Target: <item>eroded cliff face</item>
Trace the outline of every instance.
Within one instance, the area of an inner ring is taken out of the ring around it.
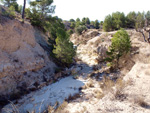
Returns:
[[[29,24],[25,23],[24,24],[14,19],[12,20],[8,18],[2,16],[2,20],[0,24],[0,95],[4,95],[11,94],[18,92],[20,90],[26,89],[33,86],[33,84],[40,84],[40,83],[51,79],[52,75],[54,71],[55,64],[51,61],[49,59],[47,54],[44,50],[36,41],[36,32],[34,28]]]
[[[75,34],[72,35],[70,39],[74,44],[75,45],[77,45],[77,58],[83,62],[87,64],[92,66],[93,65],[98,65],[99,62],[105,60],[103,59],[107,56],[106,52],[108,48],[111,44],[111,34],[108,34],[104,32],[100,32],[100,31],[93,29],[88,29],[88,30],[82,33],[83,34],[79,36]]]

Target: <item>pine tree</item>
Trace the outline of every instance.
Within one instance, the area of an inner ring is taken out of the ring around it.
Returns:
[[[75,49],[73,47],[73,43],[69,41],[69,36],[63,29],[59,28],[57,32],[57,37],[55,41],[56,41],[56,45],[54,47],[53,53],[54,53],[57,59],[58,59],[63,63],[67,65],[71,64],[73,62],[73,58],[75,55]]]
[[[40,14],[42,19],[43,18],[46,18],[48,14],[49,15],[50,15],[54,13],[55,8],[56,7],[52,5],[53,1],[54,0],[36,0],[31,2],[30,1],[30,5],[35,9],[39,9],[37,10]]]
[[[114,34],[112,40],[111,38],[112,43],[108,51],[107,52],[107,53],[108,56],[105,60],[110,63],[107,64],[111,64],[108,66],[117,67],[118,67],[118,62],[120,57],[126,54],[130,51],[131,45],[130,37],[129,36],[127,32],[123,29],[120,30]]]
[[[104,21],[103,26],[104,31],[108,31],[107,32],[112,30],[112,19],[111,15],[110,15],[106,16],[106,17]]]
[[[18,7],[17,0],[0,0],[2,3],[3,4],[5,5],[3,6],[10,7],[8,8],[13,7],[14,7],[16,12],[17,10],[18,12]]]
[[[99,24],[98,20],[95,20],[94,25],[95,28],[98,29],[99,29]]]
[[[129,13],[128,13],[126,17],[126,27],[129,28],[135,28],[135,24],[137,15],[134,11]]]

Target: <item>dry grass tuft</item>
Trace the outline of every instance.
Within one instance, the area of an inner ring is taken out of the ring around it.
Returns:
[[[56,104],[53,106],[48,106],[48,110],[45,112],[43,113],[68,113],[65,109],[68,104],[68,102],[64,101],[59,107],[59,103],[57,101]]]
[[[139,97],[137,98],[135,98],[134,101],[135,103],[144,108],[150,109],[150,105],[146,102],[145,102],[143,98]]]
[[[95,76],[96,74],[97,73],[93,72],[87,75],[89,76],[87,77],[91,78]]]
[[[94,65],[93,68],[94,71],[97,71],[99,69],[97,65]]]
[[[100,40],[96,40],[93,46],[96,47],[98,47],[101,42],[102,44],[102,40],[98,39]]]
[[[52,106],[48,106],[48,113],[54,113],[55,110],[54,109]]]
[[[55,111],[55,113],[67,113],[67,111],[65,111],[65,109],[68,104],[67,100],[66,102],[65,100]]]
[[[87,88],[94,87],[94,84],[92,80],[90,80],[86,85]]]
[[[117,78],[116,84],[116,88],[119,90],[124,89],[126,86],[127,84],[128,83],[122,80],[124,79],[120,78],[118,80]]]
[[[95,42],[90,42],[89,46],[90,45],[93,45],[94,43]]]
[[[59,106],[59,102],[57,100],[54,106],[50,106],[49,104],[47,112],[50,113],[54,113],[55,111]]]
[[[73,75],[74,80],[75,79],[78,79],[79,77],[79,75],[75,74],[77,75]]]
[[[128,96],[121,91],[122,90],[117,90],[114,95],[115,99],[122,101],[126,99],[127,97]]]
[[[102,90],[96,89],[98,90],[94,90],[94,94],[95,98],[100,99],[103,97],[104,97],[104,93],[102,92],[100,91]]]
[[[87,112],[87,107],[85,106],[83,106],[83,110],[80,111],[80,113],[87,113],[86,110]]]
[[[76,70],[74,68],[71,72],[71,76],[72,74],[73,76],[77,74]]]
[[[86,85],[85,85],[80,88],[82,89],[87,89]]]
[[[148,70],[146,70],[145,73],[146,75],[150,75],[150,71]]]
[[[6,112],[11,113],[19,113],[19,111],[13,102],[9,101],[11,106],[11,107],[7,109],[2,109]]]
[[[100,86],[100,87],[103,91],[104,94],[108,94],[106,93],[110,92],[114,95],[114,99],[116,99],[122,101],[127,98],[127,94],[124,94],[124,88],[131,84],[132,80],[130,79],[127,81],[126,82],[122,80],[124,79],[120,78],[115,81],[111,80],[109,77],[105,76],[104,77],[102,82],[99,82]]]
[[[82,85],[81,89],[85,89],[94,87],[94,85],[93,80],[90,79],[88,83],[86,83],[83,87]]]
[[[126,93],[125,95],[123,91],[126,86],[130,84],[129,83],[128,81],[126,82],[122,80],[124,79],[120,78],[118,79],[117,80],[115,86],[116,90],[114,91],[114,95],[115,99],[122,101],[125,99],[126,99],[127,95]]]
[[[71,93],[67,99],[65,99],[65,101],[69,102],[78,98],[80,98],[80,94],[78,93],[72,96]]]
[[[112,88],[115,84],[116,83],[109,78],[110,77],[104,76],[102,82],[99,82],[100,87],[103,91],[108,92],[112,91]]]

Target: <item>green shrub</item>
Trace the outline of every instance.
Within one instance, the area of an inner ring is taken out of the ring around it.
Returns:
[[[66,32],[70,35],[73,34],[73,30],[71,29],[70,29]]]
[[[75,24],[75,26],[76,28],[83,25],[83,23],[79,21],[78,20]]]
[[[83,26],[80,25],[79,27],[75,28],[75,32],[79,35],[81,35],[83,31],[87,29],[86,26],[83,25]]]
[[[131,45],[130,38],[127,32],[123,29],[120,30],[114,34],[112,40],[111,38],[112,43],[108,51],[107,52],[108,57],[105,59],[107,62],[107,66],[116,67],[116,68],[118,67],[118,63],[119,59],[121,56],[126,54],[130,51]]]
[[[16,11],[21,14],[22,10],[22,5],[19,5],[17,10]]]
[[[71,27],[73,30],[75,27],[75,22],[71,22],[70,28]]]
[[[16,14],[15,16],[15,8],[12,6],[11,5],[8,9],[8,10],[3,11],[2,14],[4,16],[6,16],[11,18],[15,18]]]
[[[58,60],[60,60],[63,64],[67,65],[67,66],[73,62],[73,58],[75,55],[75,49],[73,47],[73,43],[69,41],[69,35],[61,28],[60,27],[57,31],[57,36],[56,41],[55,39],[56,45],[54,47],[53,52]]]
[[[10,18],[11,17],[15,17],[15,10],[14,6],[10,6],[8,11],[9,13]]]
[[[44,21],[41,21],[41,16],[39,12],[34,8],[33,9],[32,8],[30,12],[30,9],[26,9],[25,11],[27,19],[28,18],[30,18],[30,21],[33,26],[42,27],[43,27],[42,22]]]
[[[75,22],[75,20],[73,19],[68,20],[71,22]]]
[[[30,14],[32,14],[30,10],[32,10],[30,8],[26,8],[25,11],[25,17],[30,19],[32,15]]]

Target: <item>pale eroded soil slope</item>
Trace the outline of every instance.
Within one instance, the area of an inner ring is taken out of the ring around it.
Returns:
[[[40,36],[37,37],[37,30],[34,29],[30,24],[26,23],[22,24],[19,20],[15,19],[11,19],[7,17],[1,17],[0,30],[0,96],[14,94],[20,91],[28,88],[32,86],[36,81],[39,85],[42,82],[44,77],[48,79],[50,79],[51,76],[54,71],[54,67],[56,67],[57,66],[53,63],[54,62],[49,60],[48,56],[49,56],[43,48],[39,45],[38,41],[36,41]]]

